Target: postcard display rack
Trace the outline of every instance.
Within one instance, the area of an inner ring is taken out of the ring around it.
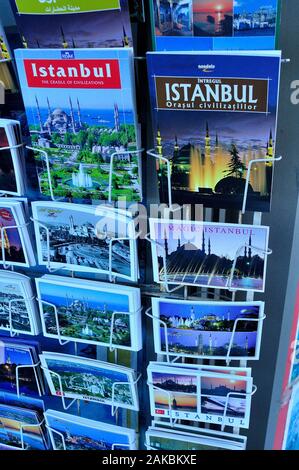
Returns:
[[[239,289],[233,285],[239,257],[244,250],[254,250],[266,259],[272,252],[267,242],[264,249],[246,243],[235,247],[235,254],[224,288],[220,289],[210,287],[210,282],[204,287],[195,287],[183,281],[173,283],[167,272],[167,254],[163,245],[148,233],[145,237],[144,247],[147,247],[147,261],[143,280],[138,286],[141,290],[144,306],[135,311],[113,311],[111,319],[109,339],[105,346],[96,346],[96,353],[92,352],[92,357],[98,360],[126,366],[136,372],[130,385],[139,390],[140,410],[121,408],[116,400],[117,386],[127,386],[129,382],[113,382],[111,405],[96,404],[76,398],[68,398],[60,374],[51,370],[40,362],[27,366],[18,366],[16,374],[16,394],[21,397],[19,378],[20,370],[31,367],[35,377],[38,395],[45,399],[46,408],[52,408],[95,420],[133,429],[137,432],[135,447],[157,450],[146,438],[146,431],[149,426],[151,413],[146,404],[149,390],[167,395],[166,408],[169,412],[169,418],[155,416],[153,426],[171,433],[182,432],[196,439],[210,433],[221,438],[242,439],[242,426],[234,425],[228,416],[230,401],[233,397],[252,398],[258,391],[254,383],[244,392],[231,392],[226,395],[217,424],[211,420],[190,421],[173,417],[173,395],[146,379],[148,364],[175,366],[179,370],[207,368],[211,373],[226,370],[235,376],[249,373],[250,357],[240,359],[232,353],[239,322],[244,321],[244,317],[235,319],[226,351],[222,359],[198,359],[182,357],[169,350],[167,323],[156,316],[150,303],[154,299],[209,303],[225,302],[227,305],[239,302],[255,304],[254,290]],[[120,155],[129,154],[143,156],[144,178],[148,200],[152,199],[152,177],[157,162],[164,162],[166,166],[168,199],[164,209],[164,219],[176,220],[177,214],[183,214],[188,220],[194,220],[193,211],[173,204],[171,162],[167,155],[160,153],[159,142],[157,146],[146,151],[141,148],[127,152],[123,150],[114,152],[110,157],[108,176],[108,202],[113,208],[114,202],[112,197],[115,159]],[[245,220],[256,227],[262,226],[262,212],[247,213],[247,203],[251,177],[255,166],[269,164],[273,167],[281,160],[282,156],[271,156],[266,158],[251,159],[248,163],[244,192],[240,210],[215,209],[202,206],[195,222],[224,224],[231,223],[241,226]],[[14,271],[16,267],[6,259],[5,247],[7,230],[14,229],[32,228],[33,224],[46,231],[46,246],[45,269],[38,267],[30,267],[24,272],[33,279],[47,272],[52,275],[58,274],[70,279],[88,279],[89,275],[75,269],[69,270],[68,266],[54,267],[51,258],[50,236],[48,227],[33,217],[24,225],[1,227],[2,269]],[[45,306],[53,309],[57,340],[39,337],[42,349],[60,353],[71,354],[80,357],[85,354],[81,342],[66,340],[62,331],[56,306],[39,295],[34,298],[10,300],[9,305],[9,326],[7,335],[13,338],[18,337],[13,325],[12,311],[14,303],[36,300],[41,312]],[[143,349],[137,352],[120,350],[113,340],[116,317],[122,315],[130,318],[142,314],[143,332]],[[117,291],[117,284],[122,284],[113,267],[113,244],[118,241],[136,241],[135,237],[116,237],[109,240],[108,272],[106,276],[96,275],[92,279],[111,283]],[[49,198],[54,204],[62,200],[56,196],[52,184],[51,170],[48,152],[24,143],[18,146],[29,152],[33,151],[40,153],[46,169],[46,178],[50,193]],[[162,249],[162,276],[159,287],[153,281],[149,266],[150,251]],[[57,399],[43,395],[37,369],[51,375],[58,383]],[[135,66],[139,81],[137,85],[137,98],[141,101],[145,91],[141,84],[144,78],[144,63],[146,50],[140,50],[140,56],[135,57]],[[148,4],[142,8],[147,15],[139,17],[135,27],[136,37],[144,36],[144,46],[149,42],[145,27],[145,23],[149,29],[149,17]],[[155,356],[153,352],[154,339],[152,333],[158,324],[164,330],[165,342],[165,349]],[[144,103],[139,103],[143,142],[152,142],[147,133],[146,124],[149,120],[149,112]],[[266,316],[263,312],[256,318],[245,317],[246,322],[259,324],[256,329],[261,332],[263,325],[266,321]],[[64,435],[46,423],[46,427],[51,435],[61,438],[62,449],[66,450]],[[25,450],[24,433],[27,425],[21,425],[20,430],[21,448]],[[127,446],[116,442],[111,445],[112,450]],[[12,146],[0,150],[13,150]],[[153,199],[158,202],[157,191]],[[285,59],[280,62],[285,63],[289,59]]]

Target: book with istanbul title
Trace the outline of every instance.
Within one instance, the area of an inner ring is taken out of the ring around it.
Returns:
[[[160,159],[158,169],[161,201],[168,202],[169,186],[171,184],[172,202],[181,203],[203,204],[207,207],[241,209],[246,191],[246,178],[249,178],[246,209],[265,212],[270,210],[273,173],[273,160],[275,153],[277,113],[280,76],[281,53],[277,51],[270,52],[237,52],[228,54],[224,52],[196,53],[162,52],[148,53],[147,58],[156,153],[168,159],[170,164]],[[171,174],[170,182],[168,177],[169,169]]]

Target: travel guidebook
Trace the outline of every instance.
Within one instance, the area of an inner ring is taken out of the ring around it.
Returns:
[[[88,451],[92,450],[97,451],[126,450],[132,450],[136,449],[136,434],[134,430],[123,427],[116,426],[71,415],[48,409],[45,413],[45,418],[47,423],[53,448],[55,450],[75,450],[80,451],[84,450]]]
[[[88,202],[108,199],[110,182],[112,199],[125,198],[129,201],[141,201],[141,171],[140,158],[137,153],[129,153],[138,150],[138,144],[133,59],[133,49],[96,49],[52,50],[22,49],[16,50],[16,59],[32,144],[36,151],[36,159],[40,190],[42,194],[54,197],[63,197],[75,202]],[[109,179],[111,169],[113,181]],[[110,160],[113,154],[113,166]]]
[[[235,50],[266,50],[275,49],[276,37],[279,26],[279,12],[280,0],[178,0],[174,1],[164,0],[151,0],[153,36],[157,50]]]
[[[10,0],[24,48],[65,48],[98,48],[127,47],[132,46],[132,36],[129,11],[128,0],[78,0],[70,2],[64,0],[46,1]]]
[[[133,370],[128,368],[94,360],[56,353],[44,352],[40,355],[40,360],[43,367],[43,370],[52,395],[60,397],[62,393],[67,398],[71,398],[103,404],[114,405],[118,407],[134,410],[138,410],[138,405],[137,388],[134,383],[135,379]],[[58,377],[59,374],[61,381],[61,387]]]
[[[31,280],[27,277],[18,273],[6,271],[0,271],[0,331],[11,332],[14,334],[38,335],[40,331],[40,322],[31,285]]]
[[[155,282],[161,283],[178,284],[225,289],[232,289],[248,291],[264,291],[265,284],[268,248],[269,228],[264,226],[257,226],[186,221],[158,219],[150,219],[150,230],[151,240],[158,242],[152,244],[152,253],[154,277]]]
[[[33,202],[32,206],[39,264],[48,266],[49,264],[55,268],[110,275],[136,282],[138,277],[137,246],[135,238],[135,227],[133,219],[125,216],[125,213],[103,206],[77,205],[68,203],[50,202]]]
[[[249,179],[246,210],[266,212],[270,210],[276,137],[277,114],[280,78],[281,52],[273,52],[197,53],[147,53],[147,60],[153,121],[154,140],[156,144],[156,153],[168,159],[171,178],[172,201],[177,203],[202,204],[207,207],[228,208],[240,210],[243,206],[247,175]],[[160,196],[161,202],[168,202],[169,185],[168,180],[168,167],[165,161],[159,160],[158,165]],[[268,159],[259,163],[260,159]]]
[[[166,299],[152,298],[153,319],[155,350],[157,354],[204,359],[223,359],[228,357],[240,360],[259,359],[264,306],[262,302],[215,302],[185,301]]]
[[[135,288],[92,281],[86,281],[47,275],[36,280],[37,290],[44,336],[53,338],[72,341],[100,346],[109,346],[115,348],[137,351],[142,348],[141,318],[141,309],[140,290]]]
[[[252,378],[247,375],[245,371],[229,368],[210,369],[206,366],[202,368],[200,366],[194,367],[177,366],[150,363],[148,370],[148,378],[152,416],[179,419],[188,421],[207,422],[248,428],[250,415],[252,386]]]

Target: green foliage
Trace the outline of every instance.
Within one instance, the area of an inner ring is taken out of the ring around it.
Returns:
[[[247,169],[246,165],[242,162],[240,156],[239,157],[239,152],[235,144],[232,144],[230,152],[231,156],[231,159],[227,169],[223,172],[228,176],[234,176],[237,178],[242,178],[244,173]]]

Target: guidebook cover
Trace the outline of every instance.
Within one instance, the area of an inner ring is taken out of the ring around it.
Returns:
[[[275,156],[276,133],[281,57],[281,52],[257,53],[221,53],[148,53],[148,68],[156,150],[157,154],[169,159],[173,202],[199,204],[211,207],[242,209],[245,191],[247,174],[250,170],[246,209],[265,212],[270,210],[273,170],[272,160]],[[168,176],[167,166],[164,161],[160,161],[159,169],[160,193],[162,201],[168,202]],[[266,163],[255,160],[268,159]]]
[[[112,154],[116,154],[113,160],[112,198],[124,197],[128,200],[140,201],[141,197],[141,185],[139,157],[130,153],[138,148],[134,90],[133,49],[122,49],[36,50],[16,50],[16,59],[33,147],[37,149],[38,174],[40,189],[43,194],[82,200],[108,200],[109,190],[109,173]],[[48,155],[49,172],[45,160]]]
[[[47,1],[31,0],[10,0],[14,12],[17,25],[25,48],[90,48],[103,47],[107,48],[132,46],[132,36],[128,0],[79,0],[68,2],[64,0]]]
[[[157,50],[247,50],[266,50],[275,49],[275,42],[279,21],[279,0],[222,0],[178,0],[174,1],[164,0],[151,0],[153,32]]]

